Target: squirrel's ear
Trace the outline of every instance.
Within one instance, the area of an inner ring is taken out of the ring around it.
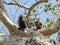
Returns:
[[[22,16],[24,15],[20,14],[21,17],[24,17]]]
[[[23,15],[20,15],[19,18],[23,18]]]

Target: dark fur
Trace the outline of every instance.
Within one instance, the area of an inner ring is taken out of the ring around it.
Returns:
[[[23,21],[23,16],[21,15],[20,14],[18,22],[19,24],[19,28],[17,29],[22,29],[23,32],[26,27],[24,19]]]
[[[36,20],[35,25],[37,29],[41,29],[42,23],[41,23],[37,21]]]

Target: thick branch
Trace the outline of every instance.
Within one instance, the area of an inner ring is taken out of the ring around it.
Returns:
[[[11,20],[6,16],[6,12],[5,9],[2,9],[2,5],[1,4],[4,2],[0,3],[0,20],[2,21],[9,30],[12,35],[21,36],[27,37],[32,36],[34,36],[37,32],[36,30],[36,32],[32,34],[21,32],[19,32],[19,31],[16,26],[15,26],[13,22],[11,22]],[[59,31],[60,29],[60,19],[58,19],[58,20],[54,26],[47,28],[43,29],[38,33],[41,33],[46,36],[46,35],[50,35]]]
[[[6,16],[4,12],[0,13],[0,19],[5,25],[9,30],[9,32],[13,35],[22,36],[26,36],[24,37],[32,36],[30,34],[22,32],[19,32],[19,31],[15,25],[14,25],[12,21],[11,23],[11,20]]]
[[[40,33],[41,33],[46,36],[52,35],[53,34],[59,31],[60,29],[60,20],[59,18],[55,25],[52,26],[41,30]]]
[[[5,11],[4,4],[2,2],[4,1],[2,0],[0,2],[0,8],[4,10],[1,11],[5,12],[5,14],[9,17],[6,10]]]
[[[27,36],[25,37],[32,36],[30,34],[22,32],[19,32],[19,31],[12,21],[7,17],[7,13],[4,8],[3,5],[3,0],[1,0],[0,3],[0,19],[9,30],[9,31],[12,35],[23,36]]]
[[[5,14],[6,13],[1,12],[3,13],[0,13],[0,18],[1,20],[9,30],[12,35],[22,36],[26,36],[24,37],[28,36],[28,37],[33,35],[34,36],[37,31],[31,35],[28,33],[26,33],[22,32],[22,33],[18,31],[17,27],[15,27],[15,26],[9,19]],[[46,36],[46,35],[50,35],[59,31],[60,29],[60,22],[57,21],[57,22],[54,26],[47,28],[41,30],[40,33],[41,33]],[[3,14],[3,15],[2,16],[2,14]],[[60,20],[59,19],[59,21],[60,21]]]

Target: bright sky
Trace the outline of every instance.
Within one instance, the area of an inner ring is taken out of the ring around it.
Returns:
[[[11,20],[15,23],[17,22],[19,16],[23,11],[24,13],[24,9],[22,8],[17,11],[15,9],[17,8],[18,9],[17,5],[16,7],[12,5],[12,6],[5,5],[5,7],[9,15]],[[39,16],[41,18],[41,22],[44,24],[46,24],[42,22],[45,21],[46,17],[51,18],[49,19],[54,18],[55,18],[52,13],[49,11],[46,13],[44,13]],[[26,2],[27,1],[29,2],[25,5],[29,7],[34,3],[35,3],[35,0],[28,0],[30,1],[26,0],[20,0],[20,1],[22,4]],[[54,6],[52,5],[57,4],[55,0],[49,0],[49,3],[53,4],[51,5]],[[51,36],[53,39],[56,39],[57,35],[57,33]],[[6,0],[6,2],[11,2],[11,0]],[[39,10],[37,11],[42,11],[44,9],[39,9],[41,10],[37,9]],[[20,13],[19,14],[19,12],[20,12]],[[49,14],[49,15],[48,16],[48,14]],[[56,20],[57,19],[55,19],[55,20]]]

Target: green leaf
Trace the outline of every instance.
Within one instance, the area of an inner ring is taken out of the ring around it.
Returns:
[[[46,18],[46,22],[49,22],[49,20],[50,19]]]
[[[33,21],[33,19],[31,18],[29,18],[29,21]]]
[[[36,12],[35,8],[33,11],[34,12]]]
[[[49,27],[52,25],[48,24],[48,28]]]
[[[55,22],[50,22],[48,25],[48,27],[52,26],[54,23]]]
[[[57,8],[56,4],[55,6],[54,4],[54,8]]]
[[[51,10],[53,13],[55,9],[53,8],[51,8]]]
[[[51,10],[51,8],[48,9]]]
[[[17,28],[18,27],[18,23],[16,23]]]
[[[23,14],[26,15],[26,12]]]
[[[54,16],[57,16],[57,13],[54,12]]]
[[[49,8],[52,6],[49,4],[48,7]]]
[[[47,10],[52,6],[50,4],[48,5],[44,5],[44,6]]]
[[[47,6],[48,5],[44,5],[45,9]]]
[[[60,36],[60,32],[58,32],[58,36]]]
[[[47,12],[47,9],[44,9],[45,12]]]
[[[50,22],[51,27],[54,23],[55,22]]]
[[[49,24],[51,27],[54,23],[55,22],[50,22]]]

